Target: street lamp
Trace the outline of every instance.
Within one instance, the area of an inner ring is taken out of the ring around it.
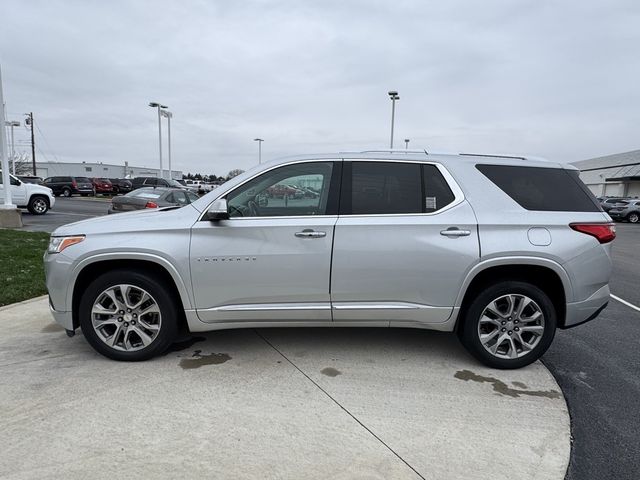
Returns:
[[[410,139],[404,139],[405,145],[405,150],[408,150],[408,145],[410,141]]]
[[[388,94],[390,98],[392,101],[392,108],[391,125],[390,148],[391,149],[393,149],[394,125],[395,109],[395,104],[396,100],[399,100],[400,98],[397,91],[389,91]]]
[[[172,177],[171,154],[171,132],[170,125],[171,127],[172,112],[165,110],[161,110],[161,115],[168,119],[168,162],[169,178],[171,181]]]
[[[264,140],[264,139],[259,138],[255,138],[254,141],[257,141],[259,146],[259,165],[261,162],[261,145]]]
[[[15,176],[15,152],[14,131],[14,127],[19,127],[21,122],[17,121],[5,121],[5,125],[10,127],[11,147],[12,170],[12,172]]]
[[[166,109],[168,107],[159,103],[152,102],[148,105],[153,108],[157,108],[158,116],[158,120],[159,142],[159,149],[160,171],[160,178],[164,177],[163,171],[162,158],[162,146],[161,123],[161,109]]]

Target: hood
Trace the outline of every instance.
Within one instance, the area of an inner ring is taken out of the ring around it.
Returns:
[[[23,181],[23,186],[24,184],[27,190],[27,191],[32,192],[42,193],[46,195],[53,196],[51,188],[44,186],[41,185],[24,182]]]
[[[97,217],[64,225],[53,231],[52,236],[82,235],[109,233],[120,233],[171,229],[190,228],[199,218],[201,212],[189,205],[180,208],[170,207],[140,210]]]

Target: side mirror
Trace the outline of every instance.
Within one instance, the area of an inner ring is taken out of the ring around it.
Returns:
[[[217,199],[212,205],[208,211],[205,218],[210,221],[229,220],[230,216],[228,212],[228,207],[226,199]]]

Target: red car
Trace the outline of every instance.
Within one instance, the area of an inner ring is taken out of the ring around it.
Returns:
[[[113,192],[113,186],[110,180],[103,178],[93,178],[91,179],[95,194],[101,193],[99,194],[109,194]]]
[[[286,196],[290,198],[300,198],[304,196],[303,192],[294,187],[287,185],[281,184],[277,184],[270,187],[266,190],[268,195],[273,198],[283,198]]]

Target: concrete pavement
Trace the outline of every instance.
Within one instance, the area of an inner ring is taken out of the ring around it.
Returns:
[[[541,362],[517,371],[496,371],[481,366],[465,353],[453,335],[424,331],[393,329],[274,329],[221,331],[205,334],[178,345],[166,356],[144,363],[117,363],[97,355],[79,334],[70,339],[51,319],[45,298],[0,309],[0,460],[0,477],[5,478],[209,478],[338,478],[563,479],[569,459],[570,441],[569,416],[558,386]]]

